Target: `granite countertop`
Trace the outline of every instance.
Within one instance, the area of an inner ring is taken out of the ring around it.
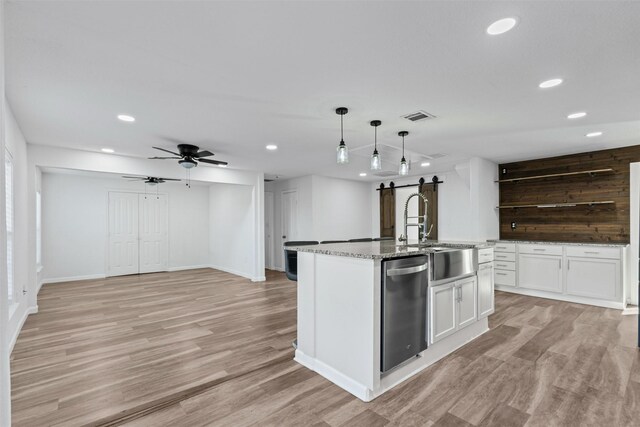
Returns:
[[[588,246],[611,247],[624,247],[629,245],[626,243],[612,243],[602,242],[571,242],[551,241],[553,242],[545,241],[516,240],[507,240],[504,239],[500,240],[488,240],[487,242],[491,244],[500,243],[507,243],[530,244],[559,245],[580,246]]]
[[[382,259],[395,258],[410,255],[428,254],[435,251],[428,247],[415,247],[405,246],[393,241],[380,241],[378,242],[350,242],[287,247],[286,249],[302,252],[366,259]],[[433,247],[468,248],[470,247],[479,248],[485,248],[493,246],[486,242],[436,241],[438,240],[429,240],[427,244]],[[408,245],[417,244],[419,241],[410,241]]]

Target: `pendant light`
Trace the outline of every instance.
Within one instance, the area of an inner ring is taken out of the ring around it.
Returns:
[[[405,158],[404,147],[404,138],[410,133],[407,131],[401,131],[397,134],[402,137],[402,158],[400,164],[399,171],[399,175],[404,176],[408,175],[410,167]]]
[[[343,136],[343,116],[348,113],[348,109],[344,107],[340,107],[336,109],[336,114],[340,115],[341,119],[341,140],[337,149],[337,164],[346,164],[349,162],[348,153],[348,149],[344,141]]]
[[[382,169],[380,156],[377,150],[377,127],[381,125],[381,120],[374,120],[370,122],[370,125],[374,127],[375,131],[374,142],[374,150],[371,158],[370,169],[373,170],[380,170]]]

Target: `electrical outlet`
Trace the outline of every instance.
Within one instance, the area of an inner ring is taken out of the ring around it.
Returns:
[[[514,221],[512,221],[511,224],[511,229],[514,230],[517,228],[517,223]]]

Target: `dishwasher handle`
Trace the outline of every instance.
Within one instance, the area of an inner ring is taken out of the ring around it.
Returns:
[[[386,273],[387,276],[398,276],[411,274],[418,273],[424,271],[428,269],[428,263],[417,266],[402,268],[389,269]]]

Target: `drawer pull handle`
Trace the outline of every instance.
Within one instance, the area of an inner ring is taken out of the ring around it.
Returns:
[[[545,249],[541,249],[535,248],[532,250],[537,251],[544,252],[547,250]]]
[[[496,272],[497,275],[506,276],[508,275],[505,273]]]
[[[599,254],[599,252],[597,251],[586,251],[583,253],[588,254]]]

